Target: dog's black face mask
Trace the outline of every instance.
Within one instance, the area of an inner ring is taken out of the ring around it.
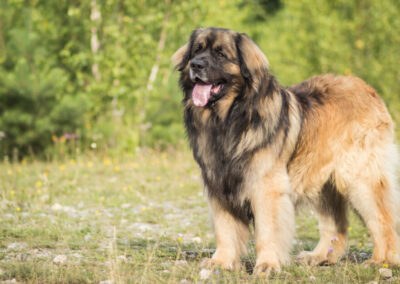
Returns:
[[[209,46],[204,47],[199,43],[192,57],[189,62],[189,78],[194,84],[192,92],[193,105],[201,107],[207,105],[209,101],[221,97],[225,85],[232,80],[231,75],[227,74],[224,69],[224,64],[227,59],[221,48],[214,50],[210,42]]]
[[[195,107],[203,107],[220,99],[232,91],[238,92],[246,82],[250,88],[254,87],[252,82],[259,82],[259,77],[267,67],[268,63],[265,57],[255,44],[251,40],[247,35],[238,33],[230,30],[215,28],[209,28],[205,29],[197,29],[192,34],[189,43],[179,49],[172,58],[176,66],[181,73],[181,85],[185,92],[186,97]]]

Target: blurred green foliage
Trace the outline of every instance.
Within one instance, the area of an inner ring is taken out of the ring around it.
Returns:
[[[96,0],[86,1],[64,0],[54,1],[24,0],[2,0],[0,4],[0,155],[10,155],[17,148],[19,155],[44,153],[51,154],[62,143],[69,146],[62,147],[67,153],[82,150],[129,152],[140,146],[165,147],[180,145],[185,136],[182,124],[181,93],[178,87],[178,74],[171,69],[170,58],[176,49],[187,41],[192,30],[197,27],[220,26],[248,33],[260,46],[270,60],[272,72],[283,85],[289,85],[320,73],[351,74],[359,76],[376,88],[385,100],[396,121],[400,122],[400,72],[397,66],[400,61],[400,7],[397,0],[323,0],[319,1],[303,0],[242,0],[220,1],[198,0],[191,1],[177,0]]]

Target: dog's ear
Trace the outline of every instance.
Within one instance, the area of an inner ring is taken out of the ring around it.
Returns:
[[[269,63],[266,57],[257,45],[250,39],[248,35],[244,34],[237,34],[235,40],[239,63],[242,76],[253,84],[253,87],[256,87],[264,75],[268,68]]]
[[[174,54],[171,58],[172,63],[175,69],[178,69],[180,72],[186,65],[188,60],[188,56],[186,55],[188,52],[189,47],[189,43],[186,43],[186,44],[179,48]]]
[[[197,36],[204,29],[200,28],[196,28],[191,34],[189,42],[178,49],[172,57],[171,60],[174,66],[177,70],[181,71],[185,68],[188,63],[190,59],[191,51],[195,40]]]

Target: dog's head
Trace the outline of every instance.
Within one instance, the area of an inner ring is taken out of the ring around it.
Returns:
[[[219,100],[227,94],[233,91],[237,93],[243,88],[247,86],[253,89],[257,89],[266,72],[268,66],[268,62],[265,56],[253,41],[245,34],[240,34],[230,30],[218,28],[208,28],[204,29],[200,28],[193,31],[188,43],[183,46],[173,55],[172,60],[175,66],[181,73],[181,85],[185,93],[195,106],[203,107],[212,102]]]

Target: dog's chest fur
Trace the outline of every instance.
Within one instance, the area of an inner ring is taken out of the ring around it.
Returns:
[[[184,116],[186,128],[195,159],[201,168],[203,178],[208,194],[210,198],[215,198],[227,209],[244,222],[248,223],[252,217],[249,201],[240,201],[238,197],[243,189],[245,178],[254,153],[265,146],[265,135],[265,127],[251,119],[246,112],[242,102],[233,105],[224,121],[215,113],[212,105],[207,109],[200,111],[190,107],[186,108]],[[260,132],[260,140],[256,139],[250,144],[243,145],[244,138],[248,132]],[[203,119],[204,111],[210,112],[206,120]]]

